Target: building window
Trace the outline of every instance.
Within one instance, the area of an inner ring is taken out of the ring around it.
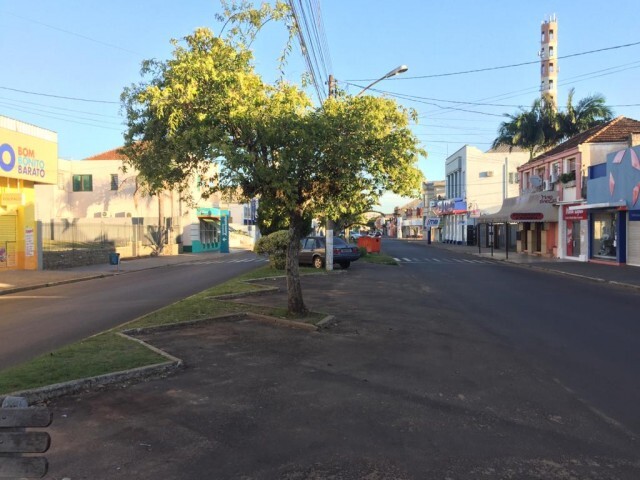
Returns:
[[[554,65],[555,64],[551,63],[549,65],[549,72],[552,73],[554,72]]]
[[[572,158],[565,161],[565,172],[563,173],[568,173],[575,172],[576,167],[575,164],[575,158]]]
[[[545,33],[543,30],[541,33],[541,43],[544,43],[545,41]]]
[[[88,192],[93,191],[92,182],[92,175],[73,175],[73,192]]]
[[[549,30],[549,39],[552,40],[554,39],[554,32],[553,30]]]
[[[518,172],[509,172],[508,175],[508,180],[509,184],[515,184],[519,183],[519,176]]]
[[[119,186],[118,175],[119,174],[111,174],[111,190],[113,191],[117,191]]]
[[[553,85],[553,80],[549,80],[549,90],[551,90],[555,87],[553,87],[554,83]]]
[[[541,66],[541,74],[544,75],[545,75],[545,66],[543,63]]]
[[[554,50],[552,46],[550,46],[549,49],[549,56],[550,58],[554,56]]]

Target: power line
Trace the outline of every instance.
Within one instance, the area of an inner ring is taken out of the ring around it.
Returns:
[[[97,120],[92,118],[88,118],[70,114],[54,112],[48,110],[44,110],[31,107],[16,106],[13,102],[9,103],[4,102],[0,102],[0,105],[10,108],[16,109],[20,109],[28,113],[40,114],[38,112],[57,115],[64,117],[69,117],[80,120],[85,120],[98,123],[105,125],[124,125],[121,123],[109,122]]]
[[[99,125],[92,123],[80,122],[52,115],[48,115],[31,111],[30,110],[12,106],[8,106],[9,109],[21,112],[40,116],[45,118],[49,118],[70,123],[89,126],[96,128],[122,132],[124,130],[105,126]]]
[[[93,103],[112,104],[119,104],[120,102],[101,100],[80,98],[76,97],[70,97],[51,94],[22,90],[4,86],[0,86],[0,89],[10,91],[26,94],[54,98],[69,100],[87,102]]]
[[[306,9],[303,0],[288,0],[298,36],[302,54],[320,102],[324,101],[327,95],[324,86],[323,78],[328,78],[329,72],[330,57],[328,53],[326,38],[322,24],[319,7],[316,1],[315,6],[311,3],[313,0],[306,0]]]
[[[534,61],[530,61],[499,66],[488,67],[476,69],[461,71],[427,75],[417,76],[405,76],[397,77],[396,80],[405,80],[416,79],[435,78],[460,75],[474,73],[512,68],[540,63],[539,59]],[[562,56],[554,57],[557,59],[565,59],[606,51],[640,45],[640,41],[636,42],[613,46],[582,52]],[[372,81],[372,79],[355,79],[351,80],[346,80],[355,82],[362,81]]]
[[[100,113],[91,112],[84,110],[80,110],[72,109],[50,105],[35,102],[31,102],[22,100],[18,100],[4,97],[0,97],[0,100],[4,100],[6,102],[10,102],[15,105],[20,106],[20,104],[33,105],[39,107],[55,110],[58,110],[83,114],[106,118],[122,120],[122,116],[100,114]]]
[[[437,107],[441,109],[459,111],[484,115],[489,116],[503,117],[503,114],[496,114],[485,112],[478,111],[474,110],[463,109],[455,107],[445,107],[432,102],[425,101],[417,99],[412,96],[401,94],[370,88],[369,90],[388,95],[394,97],[413,102],[420,103]],[[362,88],[358,85],[354,84],[352,85]]]
[[[123,51],[136,55],[141,55],[140,53],[121,47],[117,45],[108,43],[91,37],[68,30],[64,29],[45,23],[38,21],[22,16],[9,12],[3,11],[2,14],[8,15],[33,23],[44,26],[51,29],[58,31],[87,40],[106,46]]]

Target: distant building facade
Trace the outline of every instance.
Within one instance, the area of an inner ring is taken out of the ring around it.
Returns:
[[[433,209],[440,218],[441,240],[446,243],[462,244],[475,242],[475,227],[481,215],[498,210],[504,199],[518,193],[518,167],[528,160],[528,152],[513,148],[510,152],[508,147],[501,147],[483,152],[476,147],[465,145],[446,159],[445,168],[445,199],[437,202]]]

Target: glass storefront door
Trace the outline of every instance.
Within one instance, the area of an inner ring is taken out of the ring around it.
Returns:
[[[618,240],[616,236],[616,221],[617,213],[614,211],[605,211],[592,214],[593,222],[592,256],[596,258],[612,259],[614,261],[617,257],[617,248]]]

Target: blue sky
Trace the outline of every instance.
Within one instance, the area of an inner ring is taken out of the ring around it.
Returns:
[[[455,2],[424,0],[319,0],[332,69],[339,86],[354,94],[360,90],[351,84],[364,85],[402,64],[409,66],[409,72],[376,85],[376,89],[423,98],[418,101],[399,100],[403,105],[417,109],[421,119],[415,130],[429,155],[419,165],[428,180],[444,179],[444,159],[466,143],[484,150],[490,146],[504,113],[514,113],[519,105],[529,106],[539,94],[539,64],[483,72],[430,78],[419,77],[535,61],[540,47],[540,22],[553,13],[558,17],[559,104],[565,103],[568,89],[575,86],[576,100],[593,93],[603,93],[616,114],[640,119],[640,94],[638,90],[640,45],[562,59],[566,55],[638,42],[637,0],[528,2],[459,0]],[[0,2],[0,57],[3,65],[0,80],[0,114],[58,132],[60,158],[80,159],[121,145],[123,128],[118,97],[124,87],[139,80],[140,62],[147,58],[167,59],[171,51],[170,39],[182,37],[202,25],[218,31],[220,27],[214,16],[220,7],[218,0],[149,0],[96,2],[83,0],[20,0]],[[256,43],[256,69],[269,81],[276,77],[277,58],[286,36],[279,25],[269,25]],[[297,83],[305,68],[297,44],[287,67],[287,78]],[[387,195],[382,205],[385,211],[404,201]],[[48,95],[98,100],[103,103],[54,98]],[[461,104],[453,102],[487,103],[492,105]]]

